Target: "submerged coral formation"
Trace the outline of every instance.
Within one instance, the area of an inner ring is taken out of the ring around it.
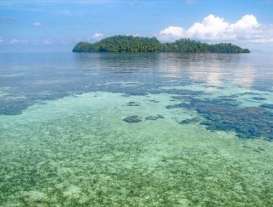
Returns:
[[[142,121],[141,117],[140,117],[136,115],[131,115],[133,116],[129,116],[123,119],[123,121],[127,122],[128,123],[137,123]]]
[[[140,106],[140,104],[136,102],[132,101],[131,101],[127,103],[127,106]]]
[[[145,117],[145,120],[152,120],[152,121],[160,119],[164,119],[164,116],[163,116],[159,114],[155,115],[153,115]]]
[[[179,124],[190,124],[199,122],[201,120],[198,118],[189,118],[191,119],[186,119],[179,122]]]
[[[233,133],[228,133],[234,129],[230,128],[219,131],[220,127],[229,125],[234,128],[235,123],[241,115],[240,123],[247,129],[251,126],[259,127],[256,132],[268,135],[267,131],[261,132],[269,128],[271,114],[270,110],[260,107],[241,107],[235,100],[206,99],[199,92],[192,96],[190,91],[184,92],[175,98],[175,103],[170,101],[175,94],[157,93],[146,96],[126,97],[122,94],[97,92],[68,97],[35,105],[25,110],[22,114],[10,116],[0,115],[0,206],[7,207],[66,206],[70,207],[81,206],[90,206],[94,207],[109,206],[117,207],[126,206],[164,207],[169,206],[235,207],[243,206],[250,207],[254,206],[261,207],[273,205],[273,168],[269,163],[273,162],[272,142],[261,139],[240,139]],[[216,126],[218,130],[208,130],[197,123],[205,121],[209,123],[207,127]],[[140,107],[127,107],[129,101],[140,103]],[[170,111],[164,106],[177,103]],[[151,99],[158,100],[160,104],[150,102]],[[256,124],[252,118],[263,123]],[[179,125],[176,120],[182,120]],[[246,130],[240,132],[245,135]],[[146,119],[153,121],[141,121]],[[233,117],[234,113],[239,113]]]
[[[273,139],[273,113],[265,108],[270,108],[271,104],[264,104],[261,106],[256,106],[248,107],[240,106],[240,104],[235,98],[226,96],[222,96],[217,98],[206,98],[204,99],[196,97],[173,96],[173,98],[179,100],[183,102],[179,103],[166,106],[167,109],[184,108],[197,111],[201,116],[206,119],[200,123],[204,125],[210,130],[214,130],[235,131],[239,137],[246,138],[260,138]]]

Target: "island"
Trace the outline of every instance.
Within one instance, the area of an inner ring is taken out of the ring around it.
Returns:
[[[161,43],[157,38],[153,37],[142,37],[130,36],[118,35],[116,36],[108,37],[94,43],[84,42],[80,42],[73,48],[73,52],[81,53],[100,52],[123,53],[140,53],[163,52],[186,53],[250,53],[250,49],[244,49],[236,45],[229,43],[221,43],[213,44],[203,43],[199,41],[188,39],[181,39],[174,42],[166,43]]]

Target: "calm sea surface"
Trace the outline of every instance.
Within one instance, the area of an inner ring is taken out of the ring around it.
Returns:
[[[248,206],[262,207],[273,206],[273,54],[267,54],[120,54],[29,53],[28,53],[1,53],[0,58],[0,207],[75,206],[127,206],[164,207],[168,206],[195,207]]]

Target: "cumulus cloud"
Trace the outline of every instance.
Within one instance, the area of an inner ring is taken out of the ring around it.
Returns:
[[[199,23],[199,22],[193,24],[186,32],[185,36],[193,37],[195,38],[208,39],[223,38],[224,34],[225,35],[227,34],[224,32],[228,30],[230,25],[226,22],[225,22],[223,18],[217,17],[213,15],[208,15],[210,16],[205,17],[202,22]]]
[[[101,40],[104,36],[104,34],[99,32],[97,32],[93,34],[90,39],[92,41],[96,41]]]
[[[240,19],[233,23],[228,22],[223,18],[211,14],[206,17],[200,22],[197,22],[191,25],[189,28],[185,29],[179,26],[170,26],[160,31],[159,36],[160,40],[173,40],[181,38],[190,38],[197,39],[214,41],[227,40],[232,40],[237,41],[239,40],[251,42],[258,42],[273,41],[273,26],[268,26],[262,25],[258,22],[256,17],[251,14],[244,15]]]
[[[184,36],[185,36],[185,32],[183,28],[178,26],[170,26],[166,28],[161,31],[160,32],[160,36],[163,37],[174,39],[178,39]]]

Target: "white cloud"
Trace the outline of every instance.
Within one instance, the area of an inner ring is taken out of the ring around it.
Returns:
[[[32,26],[33,25],[35,27],[40,27],[41,25],[41,23],[39,22],[33,22]]]
[[[0,44],[5,41],[3,39],[0,35]]]
[[[246,15],[244,16],[236,22],[235,23],[230,25],[232,29],[237,30],[246,30],[250,29],[252,30],[254,28],[258,28],[260,25],[257,20],[255,16],[253,15]]]
[[[211,14],[206,17],[200,22],[196,22],[186,29],[178,26],[170,26],[162,30],[159,34],[159,38],[162,40],[173,40],[181,38],[189,38],[205,40],[216,41],[232,40],[236,41],[261,42],[267,42],[265,41],[273,42],[273,26],[268,26],[262,25],[259,23],[254,15],[249,14],[242,17],[237,21],[233,23],[227,21],[220,17]]]
[[[221,18],[213,15],[209,15],[203,19],[201,23],[198,22],[193,24],[186,32],[185,36],[194,37],[192,38],[209,39],[222,38],[223,35],[225,35],[225,31],[227,31],[229,26],[230,25]]]
[[[101,40],[104,36],[104,34],[102,33],[97,32],[93,34],[91,38],[91,41],[96,41]]]
[[[185,34],[183,27],[182,29],[182,27],[174,26],[170,26],[164,29],[165,30],[160,31],[160,35],[162,38],[166,37],[168,39],[178,39],[186,35]]]

